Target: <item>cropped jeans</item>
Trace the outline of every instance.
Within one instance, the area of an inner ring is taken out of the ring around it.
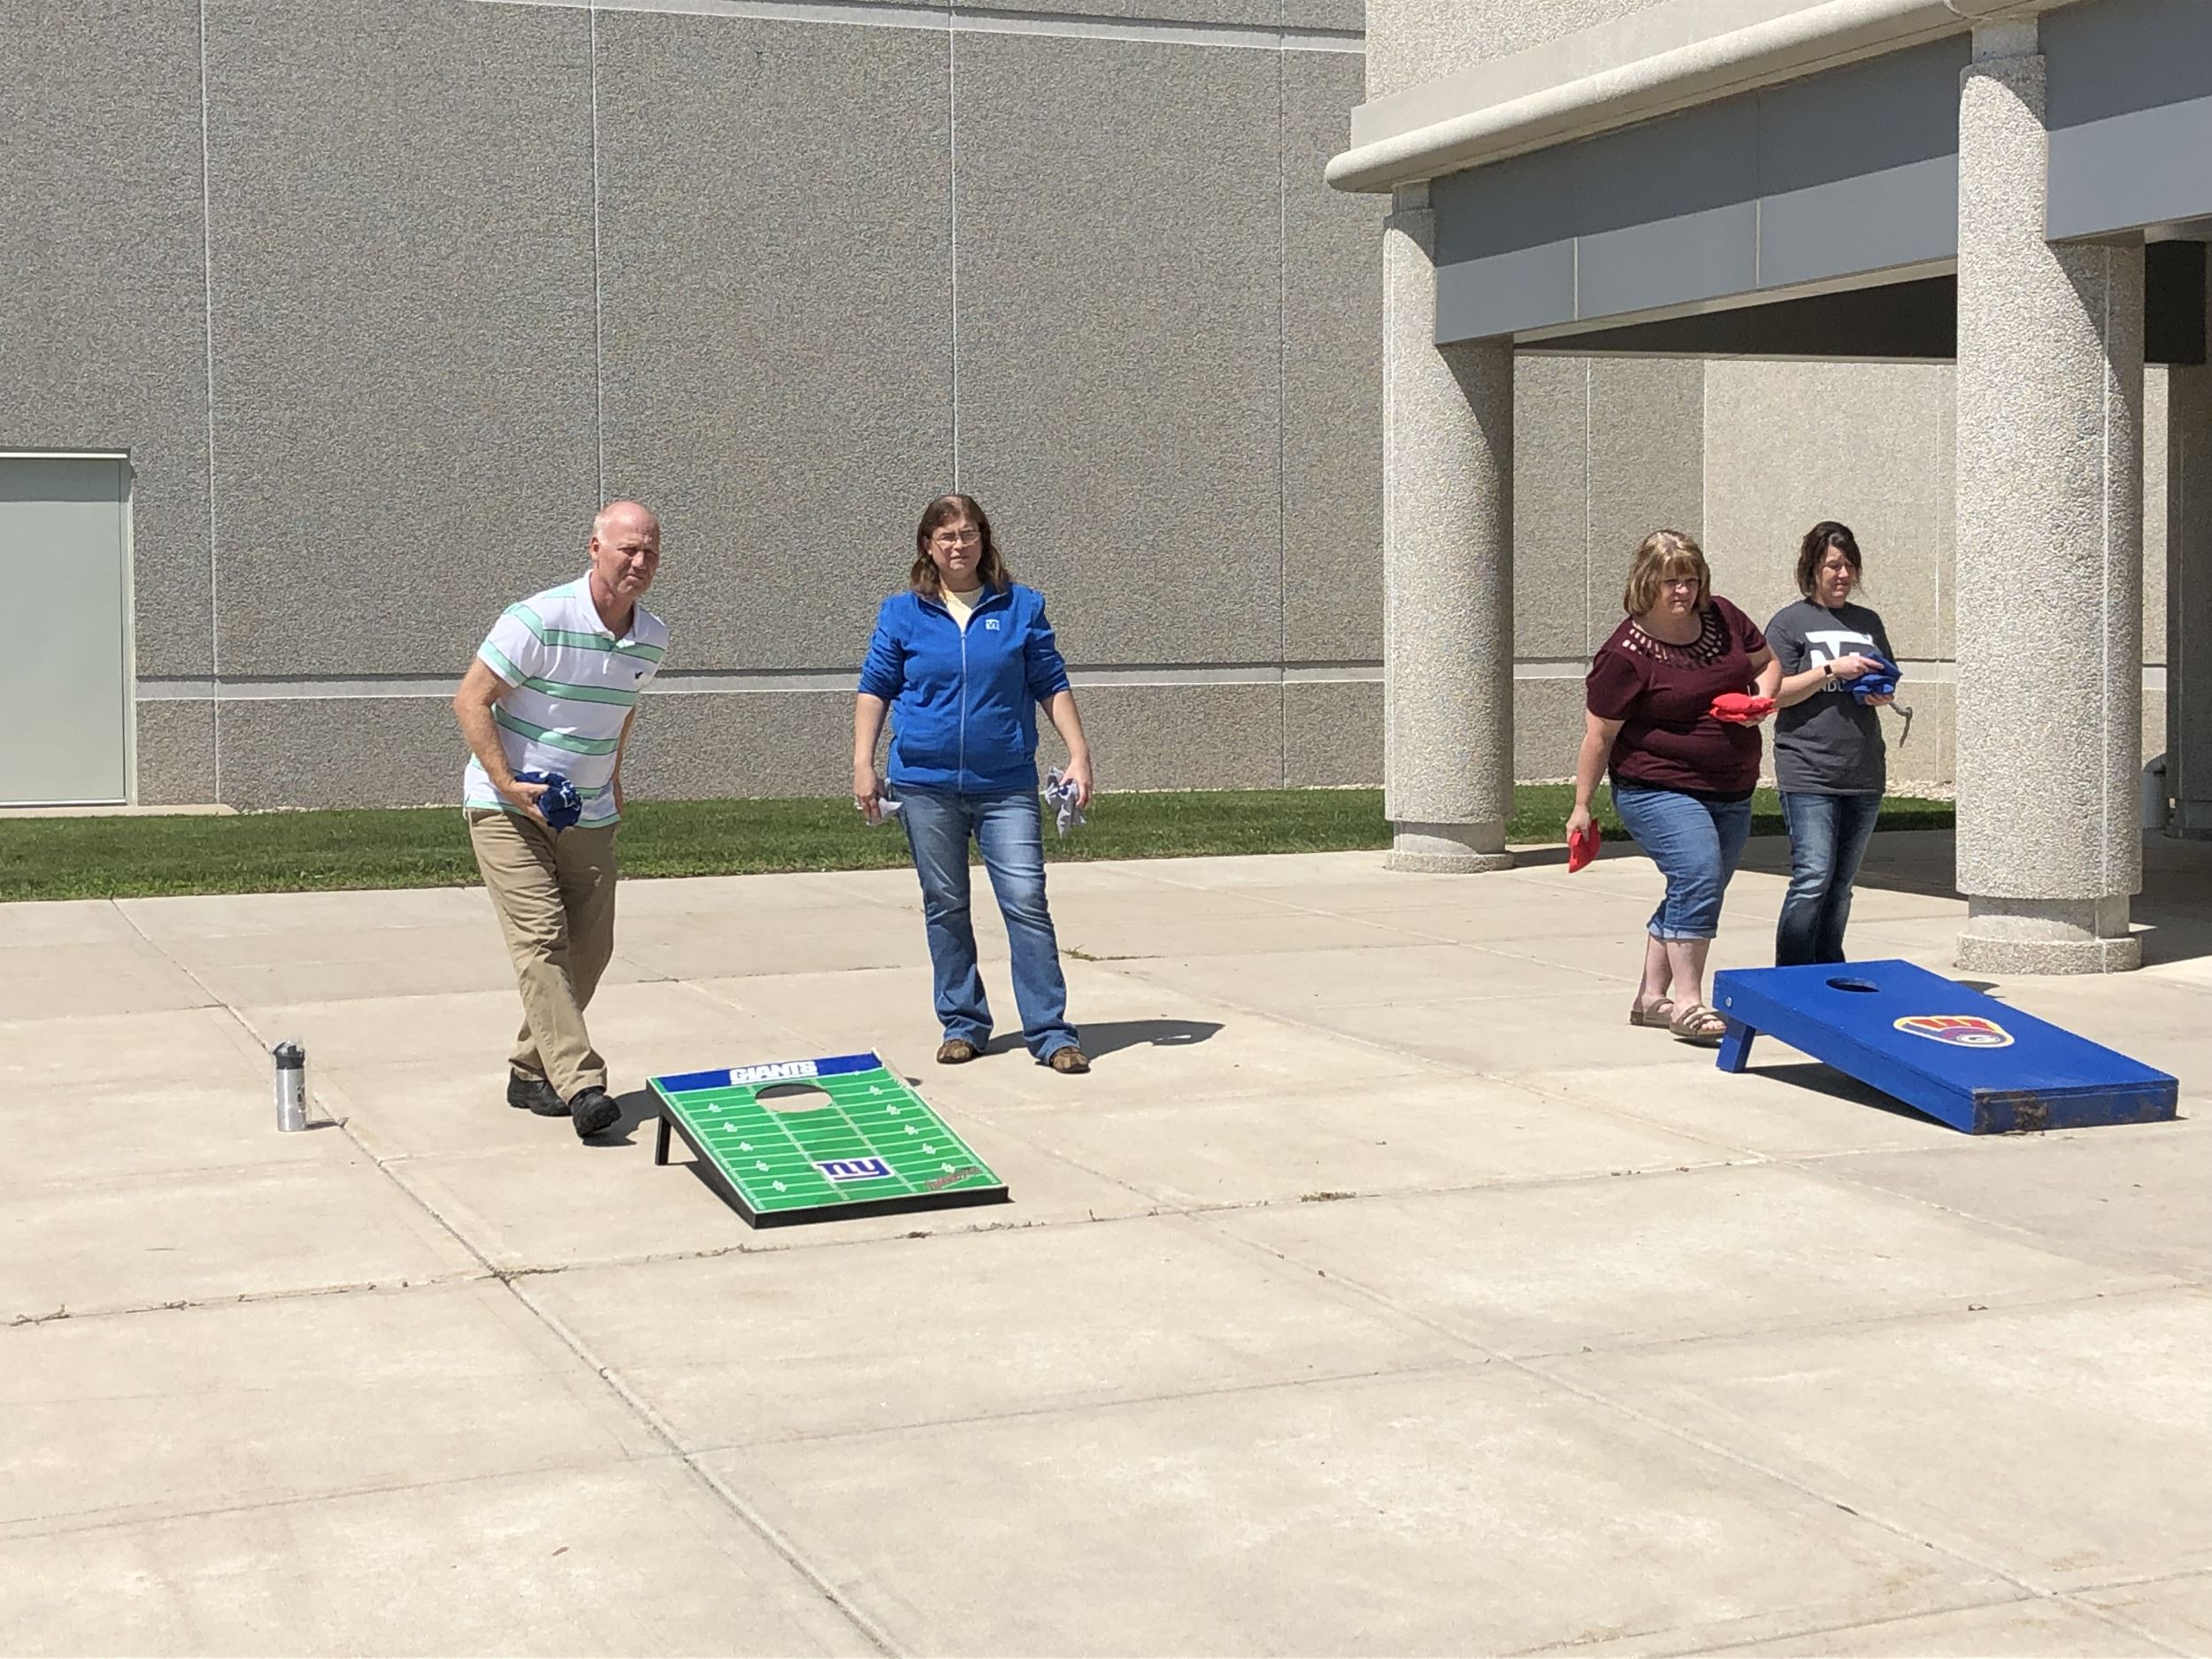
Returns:
[[[1066,987],[1047,901],[1038,794],[1033,787],[1002,793],[964,795],[901,785],[901,817],[919,877],[933,968],[934,1004],[946,1040],[964,1040],[981,1050],[992,1031],[972,922],[969,845],[972,838],[980,852],[1008,933],[1014,990],[1028,1050],[1041,1063],[1078,1039],[1066,1018]]]
[[[1617,782],[1612,787],[1613,804],[1627,830],[1665,877],[1665,894],[1647,926],[1651,937],[1662,941],[1710,940],[1717,936],[1725,887],[1733,874],[1749,833],[1751,803],[1709,801],[1681,791]]]
[[[1791,841],[1792,876],[1776,930],[1777,966],[1844,962],[1844,933],[1851,908],[1853,887],[1878,818],[1883,796],[1878,794],[1834,795],[1784,790],[1780,798]]]

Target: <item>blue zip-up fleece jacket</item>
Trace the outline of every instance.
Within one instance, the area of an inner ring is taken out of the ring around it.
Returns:
[[[894,786],[980,795],[1036,787],[1037,707],[1071,686],[1041,594],[1017,583],[1002,593],[986,592],[963,631],[942,602],[909,590],[882,603],[857,689],[888,703],[893,730],[887,775]]]

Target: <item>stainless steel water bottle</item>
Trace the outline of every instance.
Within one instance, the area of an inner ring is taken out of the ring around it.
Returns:
[[[275,1096],[278,1128],[283,1132],[303,1131],[307,1125],[304,1087],[304,1048],[297,1041],[286,1041],[276,1045],[273,1051],[275,1066]]]

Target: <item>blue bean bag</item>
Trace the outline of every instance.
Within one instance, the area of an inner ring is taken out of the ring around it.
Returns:
[[[1880,657],[1869,657],[1878,665],[1849,683],[1854,699],[1863,704],[1871,696],[1892,696],[1897,692],[1901,677],[1901,671],[1896,664]]]
[[[575,826],[580,820],[582,803],[579,793],[566,777],[557,772],[526,772],[516,774],[517,782],[547,785],[546,790],[537,800],[538,810],[549,826],[557,832]]]

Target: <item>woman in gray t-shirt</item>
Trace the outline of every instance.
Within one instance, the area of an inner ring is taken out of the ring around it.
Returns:
[[[1849,600],[1863,573],[1861,552],[1849,528],[1824,520],[1804,537],[1794,572],[1802,599],[1784,608],[1765,628],[1766,638],[1783,670],[1774,735],[1775,772],[1792,844],[1793,875],[1777,928],[1777,966],[1840,961],[1854,882],[1877,818],[1886,784],[1886,752],[1877,710],[1894,699],[1887,695],[1855,699],[1849,683],[1894,657],[1878,614]]]

